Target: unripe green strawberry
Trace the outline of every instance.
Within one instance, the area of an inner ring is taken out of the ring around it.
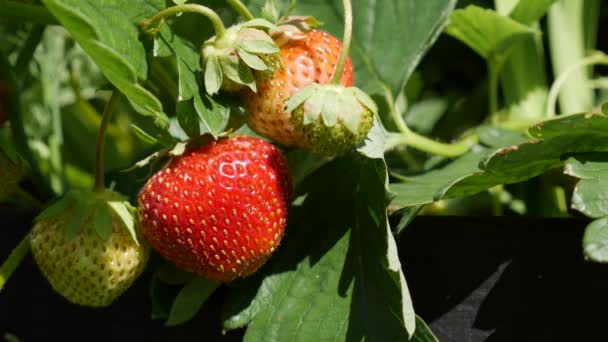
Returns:
[[[310,144],[310,148],[313,152],[325,156],[331,156],[349,151],[362,142],[366,137],[373,125],[373,118],[377,111],[377,107],[373,100],[365,93],[356,87],[347,87],[332,84],[322,85],[314,83],[297,93],[288,100],[286,111],[293,113],[291,118],[297,130],[303,131]]]
[[[263,265],[278,246],[284,233],[291,193],[291,179],[287,163],[280,150],[264,140],[251,137],[232,137],[218,140],[189,151],[175,158],[162,170],[149,179],[139,195],[139,211],[143,234],[156,251],[180,268],[215,281],[226,282],[249,275]]]
[[[68,193],[65,197],[39,216],[30,234],[32,253],[41,271],[55,290],[69,301],[76,304],[97,307],[107,306],[127,290],[144,269],[149,255],[149,247],[144,244],[139,244],[134,238],[133,222],[127,210],[127,205],[123,199],[110,191],[101,194],[81,192]]]
[[[258,93],[245,91],[242,96],[243,102],[248,112],[247,121],[250,127],[256,132],[284,145],[306,148],[310,147],[310,143],[302,131],[296,128],[289,112],[285,110],[286,102],[291,96],[312,83],[325,84],[329,82],[335,72],[342,48],[342,43],[335,37],[319,29],[290,35],[290,39],[286,41],[281,41],[280,52],[283,69],[279,69],[271,79],[258,84]],[[345,86],[352,86],[354,82],[353,67],[348,57],[340,83]]]

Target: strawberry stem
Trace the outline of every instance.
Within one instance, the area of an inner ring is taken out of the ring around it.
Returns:
[[[343,45],[339,60],[334,74],[329,84],[335,85],[339,85],[344,71],[347,58],[348,58],[350,46],[352,38],[352,23],[353,19],[352,14],[352,6],[350,0],[343,0],[344,12],[344,18],[345,22],[344,26]]]
[[[227,0],[228,4],[242,16],[245,21],[249,21],[255,18],[253,15],[245,5],[239,0]]]
[[[226,29],[221,19],[217,13],[208,7],[196,4],[184,4],[167,8],[159,12],[149,19],[146,19],[141,22],[141,26],[144,30],[165,18],[171,16],[180,14],[185,12],[196,13],[200,14],[208,18],[212,22],[217,38],[221,38],[225,34]]]
[[[111,114],[113,111],[119,97],[119,92],[115,90],[112,93],[104,109],[103,115],[98,134],[96,146],[95,178],[95,182],[94,189],[97,192],[103,192],[105,189],[103,167],[103,162],[105,143],[105,137]]]
[[[13,250],[9,256],[5,261],[0,267],[0,292],[3,287],[14,271],[21,263],[29,251],[30,249],[30,239],[28,233],[21,241]]]

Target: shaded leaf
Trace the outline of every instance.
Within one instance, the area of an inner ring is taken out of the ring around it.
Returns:
[[[456,10],[452,13],[450,25],[446,29],[446,33],[460,40],[486,59],[491,59],[506,55],[507,51],[517,40],[532,36],[536,31],[507,17],[501,16],[493,10],[485,9],[471,5],[463,9]]]
[[[436,337],[425,322],[418,316],[416,316],[416,328],[415,333],[411,340],[413,342],[439,342],[438,338]]]
[[[137,235],[135,231],[134,220],[133,216],[131,212],[128,208],[128,203],[121,201],[109,201],[108,204],[118,216],[121,220],[125,226],[125,227],[130,234],[134,241],[139,244],[137,237]]]
[[[287,237],[282,247],[260,274],[245,280],[234,288],[227,302],[225,328],[235,328],[250,322],[244,341],[273,340],[307,341],[314,340],[367,340],[390,341],[408,339],[408,331],[414,332],[415,318],[397,255],[396,245],[387,223],[386,211],[387,195],[385,188],[386,170],[383,159],[367,159],[355,153],[336,160],[319,170],[307,185],[308,193],[301,206],[295,209]],[[335,203],[329,209],[326,203]],[[328,193],[328,186],[335,190]],[[247,289],[257,289],[256,293]]]
[[[164,113],[160,101],[150,92],[140,85],[140,81],[146,79],[147,75],[146,53],[143,45],[139,40],[138,23],[145,18],[153,16],[156,12],[164,7],[164,1],[158,0],[138,0],[126,2],[117,0],[109,0],[101,2],[89,0],[44,0],[43,3],[70,33],[83,49],[97,65],[105,76],[127,97],[134,108],[141,114],[153,117],[156,125],[164,128],[168,127],[168,118]],[[137,11],[132,10],[137,7]]]
[[[89,204],[83,201],[76,201],[74,208],[67,219],[66,225],[64,229],[64,240],[69,241],[76,237],[82,228],[87,219],[91,213],[90,209]]]
[[[195,277],[186,283],[186,284],[178,294],[172,306],[167,320],[166,325],[171,326],[179,325],[188,321],[193,318],[200,309],[204,303],[215,290],[219,284],[205,279],[201,277]]]

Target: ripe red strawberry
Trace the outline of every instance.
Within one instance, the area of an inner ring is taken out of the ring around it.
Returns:
[[[244,92],[243,100],[248,113],[248,124],[256,132],[288,146],[305,147],[310,145],[302,131],[295,128],[294,123],[290,120],[291,114],[285,110],[286,100],[303,88],[313,83],[326,84],[331,80],[337,65],[342,47],[341,41],[328,33],[318,30],[314,30],[297,34],[297,39],[292,39],[280,47],[280,53],[284,69],[277,70],[274,77],[258,85],[258,93]],[[341,80],[343,86],[352,86],[354,82],[353,66],[349,57]]]
[[[139,212],[143,235],[160,254],[179,267],[216,281],[226,282],[251,274],[264,264],[279,244],[285,228],[291,191],[291,178],[286,161],[280,150],[264,140],[251,137],[231,137],[212,142],[175,158],[162,170],[149,179],[139,195]]]

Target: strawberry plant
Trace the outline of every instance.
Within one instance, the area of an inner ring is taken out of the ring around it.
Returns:
[[[598,0],[497,0],[493,1],[417,0],[172,0],[0,0],[0,209],[26,215],[26,227],[4,227],[0,239],[14,245],[0,254],[0,306],[12,287],[27,286],[12,278],[31,251],[40,286],[70,305],[84,306],[84,314],[122,303],[129,294],[144,287],[148,307],[131,307],[133,316],[145,316],[171,327],[197,323],[216,304],[215,333],[238,330],[245,341],[323,340],[438,341],[424,319],[416,315],[416,297],[409,294],[408,283],[415,282],[403,267],[397,241],[408,238],[408,226],[417,216],[580,217],[587,220],[580,255],[594,263],[608,262],[608,202],[603,191],[607,185],[608,119],[605,42],[601,28],[608,6]],[[0,322],[0,332],[12,332]]]

